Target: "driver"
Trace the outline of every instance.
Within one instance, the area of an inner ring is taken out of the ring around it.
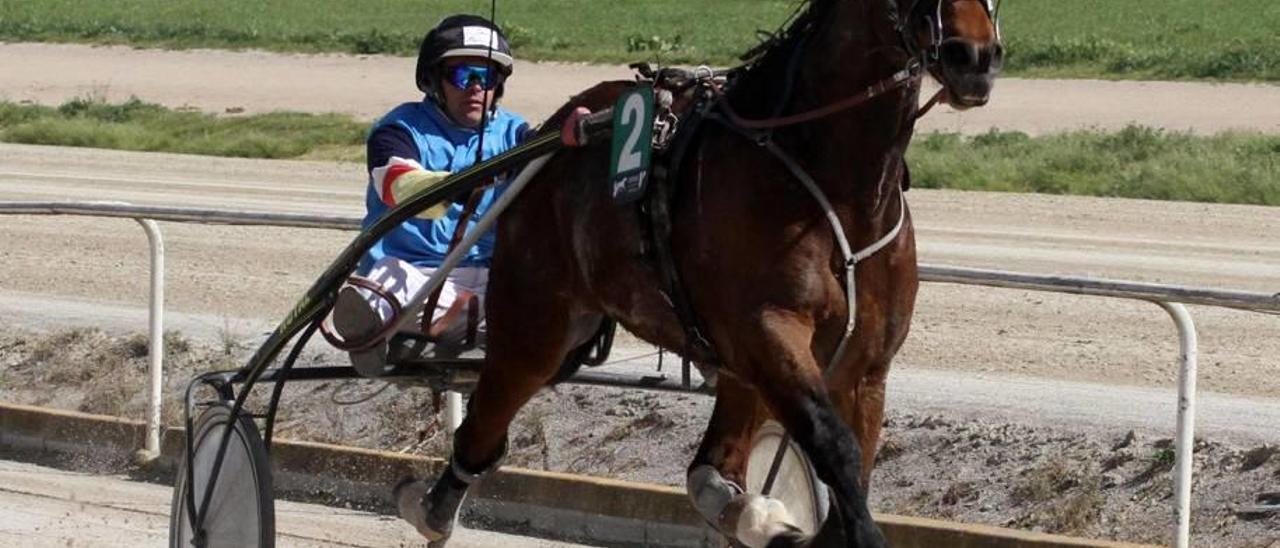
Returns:
[[[441,20],[423,39],[417,61],[416,84],[426,97],[396,107],[374,124],[367,141],[367,180],[365,229],[407,197],[475,164],[479,147],[485,160],[517,145],[532,131],[521,117],[497,106],[515,64],[507,40],[495,24],[475,15],[454,15]],[[405,304],[443,262],[460,223],[469,196],[465,194],[423,212],[394,229],[373,246],[362,259],[357,273],[373,282],[397,300]],[[483,313],[489,266],[496,235],[490,230],[469,250],[460,264],[447,276],[432,314],[429,332],[439,342],[458,343],[471,334],[482,340],[484,331]],[[366,340],[379,331],[393,318],[391,304],[368,289],[347,285],[339,292],[334,311],[334,329],[347,341]],[[352,352],[353,365],[364,375],[375,376],[383,371],[386,345],[380,345],[371,351]],[[484,214],[508,184],[502,181],[474,197],[474,214],[466,221],[470,228]]]

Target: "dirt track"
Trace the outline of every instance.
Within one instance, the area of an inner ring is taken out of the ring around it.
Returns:
[[[174,107],[190,107],[215,113],[284,110],[349,113],[370,120],[402,101],[414,99],[418,93],[412,83],[413,59],[396,57],[336,55],[288,55],[258,52],[136,50],[124,47],[91,47],[78,45],[0,44],[0,98],[54,105],[75,97],[98,96],[121,101],[132,95]],[[962,113],[940,108],[920,123],[920,129],[977,133],[997,128],[1037,134],[1065,129],[1121,127],[1129,123],[1206,133],[1235,129],[1280,133],[1280,86],[1268,85],[1003,79],[998,84],[990,106]],[[600,80],[632,77],[625,67],[543,63],[520,65],[509,86],[508,106],[535,121],[543,119],[572,94]]]
[[[1052,196],[913,190],[908,196],[915,215],[922,261],[928,263],[1090,276],[1271,293],[1280,290],[1280,250],[1272,236],[1280,232],[1280,211],[1274,208]],[[1139,302],[930,284],[923,286],[912,335],[898,364],[903,367],[1014,373],[1053,378],[1171,387],[1175,378],[1176,338],[1172,324],[1158,307]],[[0,144],[0,196],[14,200],[108,199],[147,204],[359,215],[364,186],[359,166],[302,162],[274,162]],[[243,319],[277,321],[352,235],[345,232],[165,224],[168,275],[167,308],[172,326],[191,332],[193,321],[212,333],[227,326],[252,334]],[[107,318],[124,308],[140,319],[145,307],[147,260],[144,234],[132,221],[77,218],[0,217],[0,231],[7,235],[0,257],[0,315],[40,323],[30,316]],[[1280,398],[1278,317],[1195,306],[1200,333],[1202,389]]]
[[[910,194],[923,262],[1105,277],[1273,293],[1280,290],[1280,209],[1065,197],[915,190]],[[1084,434],[1055,430],[1048,412],[1018,412],[1014,418],[959,418],[948,409],[917,411],[894,408],[878,473],[877,505],[917,514],[1026,527],[1046,526],[1025,501],[1006,509],[1006,487],[1040,477],[1057,478],[1061,462],[1089,467],[1119,461],[1114,471],[1089,469],[1067,474],[1107,496],[1106,517],[1089,534],[1139,540],[1161,540],[1168,522],[1167,476],[1143,472],[1165,433],[1145,434],[1129,449],[1116,449],[1114,425],[1087,424]],[[1105,383],[1172,388],[1177,344],[1165,314],[1151,304],[1026,292],[925,284],[910,341],[894,367],[904,372],[929,369],[992,380],[1028,377],[1090,381],[1093,385],[1048,384],[1046,398],[1056,389],[1103,393]],[[114,100],[131,96],[208,111],[337,110],[368,118],[413,95],[407,59],[172,51],[0,44],[0,97],[54,103],[91,92]],[[359,215],[364,179],[359,166],[297,162],[273,162],[0,145],[0,200],[120,199],[138,203]],[[146,240],[132,221],[0,216],[0,327],[94,323],[118,331],[140,331],[145,323]],[[262,325],[276,321],[352,234],[348,233],[165,224],[169,325],[214,341],[225,334],[253,339]],[[965,114],[935,112],[924,126],[976,132],[994,126],[1036,133],[1076,127],[1114,127],[1129,121],[1208,133],[1232,127],[1280,132],[1280,87],[1008,80],[999,83],[992,106]],[[704,400],[666,400],[647,393],[572,389],[540,397],[515,427],[516,458],[580,471],[678,483],[686,456],[708,411]],[[1195,306],[1200,337],[1201,389],[1280,399],[1280,318]],[[1280,524],[1233,525],[1231,508],[1280,475],[1274,463],[1240,475],[1243,450],[1210,446],[1198,454],[1200,506],[1195,530],[1247,536],[1250,547]],[[412,443],[413,432],[364,429],[392,411],[407,425],[421,419],[419,395],[390,391],[364,412],[333,407],[329,394],[320,388],[288,409],[308,419],[286,422],[288,430],[323,421],[311,434],[351,443],[353,434],[402,437],[363,441],[378,446]],[[526,65],[512,85],[511,106],[538,119],[574,90],[592,81],[626,75],[617,67]],[[35,367],[19,374],[11,388],[39,386],[33,397],[76,396],[75,389],[48,391]],[[633,447],[595,443],[631,428]],[[958,382],[936,386],[937,399],[949,402]],[[77,353],[67,361],[71,371],[94,358]],[[1070,499],[1048,498],[1043,508],[1067,507]],[[21,342],[5,346],[13,356],[27,353]],[[1007,383],[1009,391],[1026,391],[1025,383]]]

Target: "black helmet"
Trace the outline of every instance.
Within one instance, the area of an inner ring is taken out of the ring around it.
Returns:
[[[491,58],[500,68],[504,75],[511,75],[514,63],[508,42],[497,26],[483,17],[472,15],[454,15],[444,19],[428,32],[421,43],[416,70],[416,82],[419,89],[428,94],[437,94],[438,77],[435,73],[440,61],[448,57],[469,56]]]

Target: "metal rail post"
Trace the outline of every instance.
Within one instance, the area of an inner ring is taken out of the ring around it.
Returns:
[[[164,248],[162,236],[157,223],[148,219],[137,218],[136,221],[145,229],[150,245],[150,267],[149,338],[148,395],[147,435],[144,449],[137,453],[137,460],[141,463],[149,463],[160,456],[160,435],[162,424],[161,410],[162,406],[162,384],[164,345],[163,320],[164,286]]]
[[[446,419],[448,430],[451,434],[455,432],[460,427],[463,416],[462,398],[460,392],[448,391],[446,394]]]
[[[1180,339],[1176,449],[1174,491],[1176,520],[1175,535],[1175,548],[1189,548],[1191,508],[1190,508],[1193,460],[1197,370],[1197,335],[1192,318],[1183,304],[1157,301],[1170,315],[1177,326]]]

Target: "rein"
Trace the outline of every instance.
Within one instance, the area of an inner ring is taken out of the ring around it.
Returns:
[[[880,95],[920,80],[921,74],[918,62],[913,64],[880,81],[873,84],[861,92],[825,106],[805,112],[787,116],[763,119],[746,119],[737,114],[726,101],[720,101],[719,108],[723,110],[726,118],[735,125],[744,129],[759,130],[779,128],[816,120],[860,105]],[[716,87],[717,94],[724,98],[720,88]]]

